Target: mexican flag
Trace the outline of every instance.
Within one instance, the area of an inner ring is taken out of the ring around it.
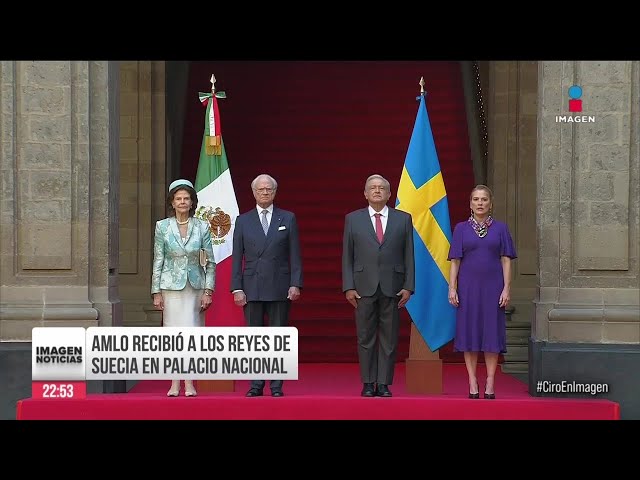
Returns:
[[[243,326],[245,323],[242,309],[234,304],[233,296],[230,292],[233,239],[234,226],[239,210],[228,165],[227,157],[221,133],[220,117],[218,107],[218,98],[225,98],[224,92],[215,92],[199,93],[200,102],[206,107],[204,132],[195,184],[195,189],[198,196],[198,205],[195,216],[209,222],[216,266],[215,287],[212,297],[212,306],[206,311],[205,326]]]

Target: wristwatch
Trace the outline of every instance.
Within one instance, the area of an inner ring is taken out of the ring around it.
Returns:
[[[204,295],[211,296],[212,294],[212,290],[208,289],[205,289],[204,293],[206,294]]]

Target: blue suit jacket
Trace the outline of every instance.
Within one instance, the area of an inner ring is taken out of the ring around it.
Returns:
[[[256,207],[236,218],[233,241],[231,291],[243,289],[248,301],[283,301],[287,299],[289,286],[303,287],[303,279],[301,255],[296,217],[292,212],[274,207],[270,225],[267,235],[264,234]]]
[[[209,225],[204,221],[194,217],[190,218],[187,231],[187,241],[183,246],[176,218],[170,217],[157,222],[155,229],[153,270],[152,277],[151,294],[158,293],[162,290],[180,290],[184,288],[188,279],[192,287],[196,289],[214,289],[215,283],[215,264]],[[205,269],[200,264],[200,248],[206,251],[208,260]]]

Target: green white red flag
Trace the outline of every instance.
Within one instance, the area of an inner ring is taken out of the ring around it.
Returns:
[[[231,258],[233,246],[233,232],[236,218],[240,213],[231,177],[221,129],[218,98],[226,98],[225,92],[217,92],[213,89],[208,93],[199,92],[199,99],[205,107],[205,124],[195,184],[195,189],[198,195],[198,206],[195,216],[209,222],[216,266],[215,287],[212,299],[212,306],[207,311],[205,325],[210,326],[234,326],[245,325],[242,309],[235,305],[230,291],[231,277]],[[211,82],[216,83],[213,75]]]

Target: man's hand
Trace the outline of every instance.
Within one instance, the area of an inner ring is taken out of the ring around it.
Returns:
[[[353,290],[348,290],[345,292],[345,296],[348,302],[355,308],[357,308],[357,299],[360,299],[361,297],[355,289],[351,289]]]
[[[156,309],[160,310],[164,310],[164,304],[163,297],[161,293],[155,293],[153,297],[153,304]]]
[[[291,286],[288,291],[288,294],[287,298],[292,301],[293,301],[297,300],[300,296],[300,290],[299,288],[295,286]]]
[[[236,306],[242,307],[247,304],[245,292],[241,291],[240,291],[233,293],[234,297],[234,302]]]
[[[403,308],[408,301],[411,295],[410,291],[405,289],[401,289],[396,295],[401,297],[398,303],[398,309]]]

